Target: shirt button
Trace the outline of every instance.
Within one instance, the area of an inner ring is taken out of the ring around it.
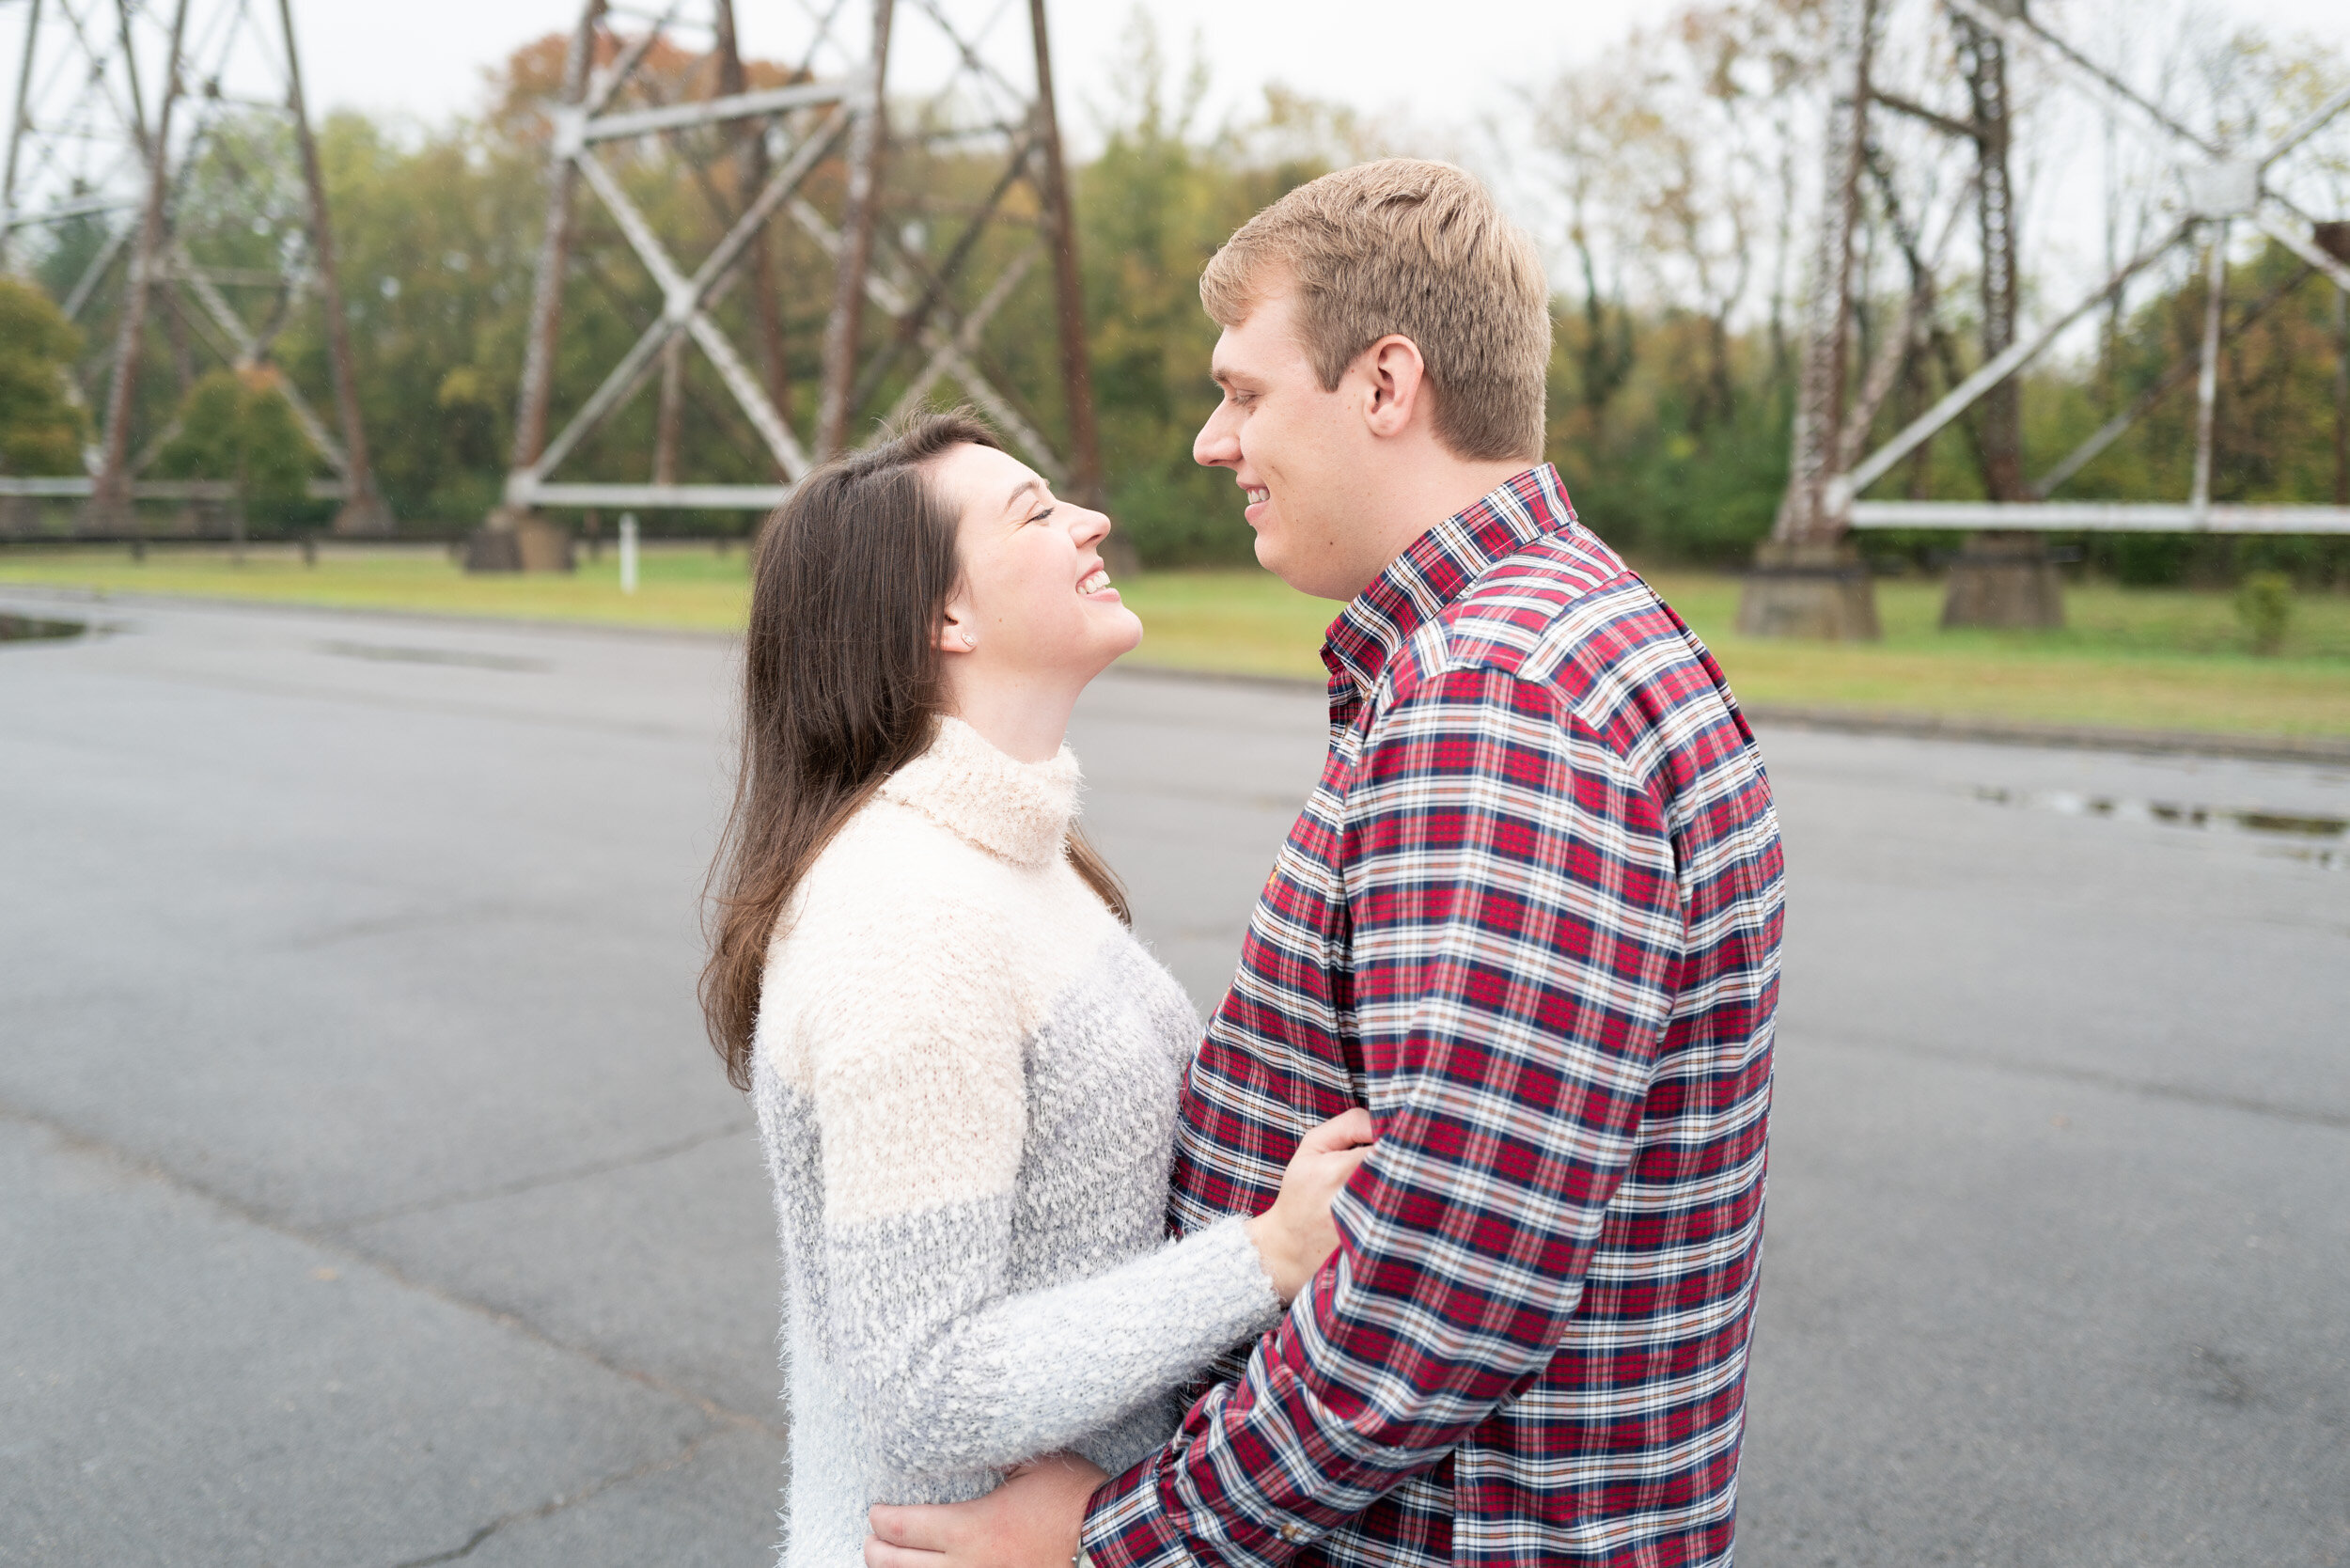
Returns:
[[[1293,1544],[1302,1542],[1308,1533],[1304,1528],[1293,1522],[1281,1525],[1279,1532],[1284,1539]]]

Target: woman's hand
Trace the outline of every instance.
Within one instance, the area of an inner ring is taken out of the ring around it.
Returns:
[[[1292,1301],[1337,1247],[1339,1237],[1330,1216],[1331,1203],[1371,1149],[1374,1127],[1367,1111],[1355,1107],[1308,1131],[1288,1167],[1273,1207],[1245,1224],[1267,1275],[1283,1303]]]
[[[1014,1466],[1000,1487],[980,1498],[956,1504],[912,1506],[875,1505],[869,1510],[870,1533],[862,1549],[865,1568],[1067,1568],[1082,1551],[1081,1532],[1091,1495],[1108,1479],[1104,1471],[1074,1454],[1056,1453]]]

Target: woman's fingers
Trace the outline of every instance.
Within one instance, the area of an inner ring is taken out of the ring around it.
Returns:
[[[896,1545],[885,1542],[879,1535],[869,1535],[864,1543],[863,1559],[866,1568],[935,1568],[945,1560],[942,1554]]]
[[[932,1512],[919,1507],[875,1504],[869,1509],[869,1527],[872,1533],[868,1542],[868,1563],[873,1563],[872,1545],[875,1541],[892,1548],[926,1555],[943,1552],[948,1544]]]
[[[1324,1153],[1345,1150],[1374,1141],[1374,1127],[1369,1113],[1361,1107],[1355,1107],[1324,1121],[1308,1132],[1300,1142],[1300,1153]]]

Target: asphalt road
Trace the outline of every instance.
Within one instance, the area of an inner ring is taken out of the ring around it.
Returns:
[[[702,1041],[694,1001],[698,885],[726,787],[727,651],[715,641],[119,602],[81,608],[115,631],[0,651],[0,1564],[737,1564],[767,1561],[785,1465],[773,1225],[747,1115]],[[2350,840],[2162,822],[2150,803],[2350,817],[2350,772],[2142,758],[1778,731],[1763,735],[1788,835],[1791,899],[1768,1239],[1740,1513],[1744,1565],[2350,1563]],[[1112,675],[1088,698],[1076,728],[1096,835],[1133,886],[1141,929],[1205,1008],[1221,993],[1253,896],[1320,758],[1319,698],[1294,690]]]

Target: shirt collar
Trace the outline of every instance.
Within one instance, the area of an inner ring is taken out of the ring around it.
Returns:
[[[1076,814],[1081,775],[1075,757],[1065,745],[1051,760],[1025,763],[1002,752],[960,719],[943,715],[930,749],[885,778],[878,792],[910,807],[985,851],[1021,866],[1044,866],[1059,856]]]
[[[1444,520],[1418,539],[1343,610],[1328,629],[1322,657],[1330,670],[1333,700],[1348,695],[1367,699],[1396,650],[1495,564],[1538,538],[1565,529],[1576,521],[1572,504],[1554,465],[1542,463],[1515,476],[1464,510]]]

